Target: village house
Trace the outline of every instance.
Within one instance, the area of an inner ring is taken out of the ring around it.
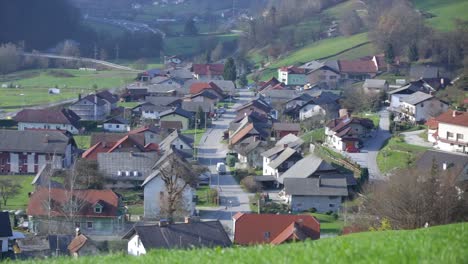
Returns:
[[[192,154],[193,150],[194,139],[186,135],[184,135],[177,130],[175,130],[162,140],[159,145],[161,150],[168,150],[173,147],[174,148],[183,152],[188,152],[188,154]]]
[[[36,129],[59,130],[67,131],[73,134],[78,134],[80,127],[79,123],[80,117],[72,111],[68,109],[55,110],[47,109],[24,109],[17,113],[14,119],[18,124],[18,130]]]
[[[299,85],[297,86],[302,86],[306,84],[307,83],[306,78],[306,71],[305,69],[294,66],[289,66],[287,67],[280,67],[278,70],[278,79],[286,85],[292,86]]]
[[[376,79],[366,79],[364,82],[363,86],[362,86],[365,93],[374,94],[376,94],[388,91],[389,85],[387,81],[386,80]]]
[[[434,141],[435,138],[435,143],[434,147],[441,150],[451,152],[455,152],[468,153],[468,112],[464,112],[453,110],[448,110],[435,118],[436,125],[436,129],[432,130],[433,131],[429,130],[428,137],[428,141]]]
[[[361,81],[369,78],[373,78],[377,75],[378,71],[378,66],[373,60],[369,59],[361,58],[363,59],[349,60],[339,60],[338,63],[341,76],[342,79],[347,79]]]
[[[136,135],[143,135],[144,137],[144,145],[147,146],[151,144],[158,144],[162,140],[164,135],[163,134],[160,127],[156,127],[155,125],[146,125],[132,130],[127,134]]]
[[[171,109],[171,107],[169,106],[156,105],[152,103],[148,102],[145,102],[133,108],[132,109],[132,113],[136,116],[142,118],[140,119],[153,120],[158,120],[160,117],[160,113]]]
[[[120,197],[111,190],[70,190],[59,188],[52,188],[40,187],[31,194],[26,212],[29,220],[29,231],[40,234],[70,232],[76,228],[79,228],[87,234],[100,235],[110,235],[122,230],[125,222],[123,204]],[[75,209],[70,212],[72,203]],[[48,209],[50,205],[50,212]]]
[[[193,64],[191,70],[192,74],[193,72],[193,77],[198,80],[208,80],[212,79],[223,80],[224,66],[223,64]]]
[[[293,166],[296,162],[302,159],[302,155],[300,152],[300,145],[294,145],[290,148],[288,144],[284,144],[282,145],[278,145],[260,154],[263,156],[263,175],[269,175],[273,176],[277,179],[283,173]]]
[[[122,238],[128,240],[127,251],[129,255],[137,256],[146,254],[149,250],[160,249],[184,249],[203,248],[226,247],[231,246],[231,241],[223,227],[219,221],[207,221],[201,222],[195,221],[187,217],[185,223],[172,224],[167,221],[162,220],[156,225],[147,225],[135,226]]]
[[[103,125],[103,129],[106,131],[111,132],[126,132],[130,131],[130,126],[129,121],[120,116],[116,116],[104,121]]]
[[[225,97],[224,92],[224,91],[213,82],[195,82],[191,84],[189,88],[189,92],[191,97],[197,95],[199,96],[201,92],[208,92],[216,96],[218,101],[221,100]]]
[[[160,121],[180,121],[182,124],[182,130],[186,130],[190,128],[193,120],[194,115],[192,113],[185,110],[179,107],[174,107],[171,109],[160,113]]]
[[[147,70],[138,74],[137,77],[137,79],[143,82],[145,82],[149,81],[158,76],[161,76],[163,73],[161,69],[151,69]]]
[[[265,82],[266,81],[262,81],[257,84],[257,90],[260,92],[266,90],[283,89],[285,85],[285,84],[279,81],[276,77],[272,77],[271,79]]]
[[[285,102],[283,111],[284,115],[288,116],[296,120],[300,120],[302,121],[312,117],[321,115],[326,116],[333,118],[338,116],[338,111],[340,107],[338,101],[340,97],[330,92],[319,91],[317,92],[310,92],[304,93]]]
[[[108,188],[134,188],[140,186],[147,177],[151,174],[153,165],[155,164],[159,157],[158,152],[143,152],[139,153],[129,152],[131,153],[123,152],[116,152],[112,153],[99,153],[97,158],[99,170],[100,170],[106,179],[106,184],[104,185]]]
[[[276,245],[310,239],[314,240],[320,238],[320,225],[317,219],[310,215],[299,215],[263,214],[258,214],[238,213],[233,216],[233,223],[234,243],[243,246],[249,246],[257,244],[267,244]]]
[[[319,67],[311,70],[307,72],[307,82],[310,87],[317,86],[324,89],[337,89],[340,83],[341,76],[339,71],[325,64],[323,64]]]
[[[313,208],[320,212],[338,211],[343,201],[348,195],[348,187],[356,184],[352,174],[344,174],[336,170],[333,166],[314,154],[310,154],[297,162],[278,178],[278,182],[284,186],[283,197],[290,206],[293,212],[299,212]]]
[[[106,90],[97,93],[88,95],[82,98],[79,94],[78,101],[69,106],[69,109],[76,113],[82,120],[90,120],[99,121],[103,120],[110,115],[112,110],[117,108],[118,97]]]
[[[167,194],[166,184],[165,183],[161,176],[162,172],[161,171],[170,166],[169,162],[173,162],[173,159],[178,159],[182,165],[185,163],[184,157],[178,153],[180,152],[174,148],[170,148],[169,150],[164,151],[164,155],[159,159],[153,167],[153,172],[145,180],[142,185],[144,189],[144,219],[160,219],[162,211],[162,202]],[[178,213],[184,216],[193,216],[195,209],[195,204],[194,200],[195,194],[194,186],[187,185],[183,190],[181,194],[180,203],[178,206]],[[181,178],[177,179],[177,184],[183,185],[186,184]]]
[[[202,103],[206,103],[211,105],[215,105],[216,103],[220,101],[220,99],[215,92],[213,92],[209,90],[204,90],[196,94],[188,96],[189,97],[184,98],[184,101],[188,101]]]
[[[428,84],[422,80],[418,80],[420,81],[415,81],[408,83],[400,88],[390,91],[388,93],[390,101],[390,105],[389,110],[392,111],[399,109],[402,104],[402,103],[406,97],[410,96],[410,95],[419,91],[428,94],[432,94],[437,91],[436,90]]]
[[[448,110],[448,104],[438,99],[432,95],[428,94],[419,91],[405,97],[401,100],[401,104],[399,109],[392,109],[397,113],[397,117],[399,121],[419,122],[423,122],[444,112]]]
[[[27,130],[23,131],[9,130],[0,130],[0,174],[4,174],[17,173],[22,174],[37,173],[43,165],[49,162],[53,164],[54,168],[60,169],[70,167],[74,161],[74,156],[76,149],[74,138],[64,132],[54,131],[45,131]]]
[[[2,258],[3,254],[5,254],[10,250],[9,247],[9,238],[13,236],[9,213],[5,211],[6,212],[0,212],[0,261]]]
[[[325,143],[328,145],[340,151],[354,151],[360,148],[365,138],[370,136],[370,131],[374,128],[373,121],[369,119],[364,118],[350,117],[346,115],[340,118],[331,120],[325,127],[325,136],[326,134]]]
[[[291,123],[279,122],[275,122],[277,123],[273,123],[272,130],[272,136],[276,139],[278,140],[289,134],[299,135],[301,129],[299,123]]]

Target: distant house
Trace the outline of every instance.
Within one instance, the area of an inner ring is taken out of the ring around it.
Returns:
[[[214,113],[215,105],[209,102],[200,102],[188,101],[184,101],[180,104],[182,109],[191,113],[195,116],[200,110],[200,108],[203,114],[204,112],[206,119],[205,117],[206,122],[209,117],[210,117],[210,113]],[[206,124],[202,124],[203,126]]]
[[[374,60],[366,58],[360,58],[362,59],[348,60],[339,60],[338,62],[340,74],[342,79],[360,80],[359,81],[375,77],[379,71],[378,64]]]
[[[386,80],[374,79],[367,79],[364,81],[363,88],[366,93],[377,94],[375,93],[387,92],[389,87],[389,85],[387,81]]]
[[[265,82],[260,82],[257,84],[258,88],[257,89],[259,92],[265,90],[275,89],[279,87],[283,88],[285,84],[279,81],[276,77],[272,77],[271,79]]]
[[[276,122],[278,123],[273,123],[272,130],[272,134],[276,139],[280,139],[289,134],[299,135],[301,129],[299,123],[292,123]]]
[[[121,199],[117,194],[110,190],[75,190],[71,191],[65,189],[40,187],[31,194],[26,212],[29,218],[29,230],[32,232],[42,234],[50,232],[70,232],[75,228],[79,228],[84,232],[88,234],[101,235],[109,235],[122,230],[125,222],[123,205]],[[73,212],[73,218],[70,218],[70,207],[72,203],[76,208]],[[67,221],[73,221],[72,225]],[[50,205],[50,213],[48,209]]]
[[[128,239],[128,247],[127,251],[129,255],[137,256],[146,254],[149,250],[158,249],[183,249],[225,247],[231,246],[231,242],[223,227],[219,221],[194,222],[188,217],[186,223],[171,224],[167,222],[162,221],[157,225],[152,225],[134,226],[122,239]]]
[[[356,185],[352,174],[347,175],[337,171],[332,165],[324,161],[314,154],[310,154],[297,162],[278,178],[278,182],[283,184],[286,201],[291,207],[293,212],[299,212],[313,208],[320,212],[335,211],[339,210],[343,201],[348,195],[348,186]]]
[[[414,93],[418,92],[422,92],[428,94],[432,94],[437,91],[431,86],[424,81],[422,80],[418,80],[420,81],[414,81],[407,84],[402,87],[388,92],[390,99],[390,110],[397,109],[400,107],[405,97],[409,96]]]
[[[142,143],[146,146],[151,143],[158,144],[162,139],[161,130],[160,128],[153,125],[148,125],[137,128],[136,128],[130,131],[129,134],[138,135],[143,135],[144,137],[144,143]]]
[[[428,137],[435,139],[435,148],[445,151],[454,152],[468,153],[468,112],[464,112],[453,110],[448,110],[435,118],[435,124],[436,128],[433,133],[428,133]]]
[[[154,171],[145,180],[142,185],[144,189],[144,219],[161,219],[161,204],[167,192],[166,185],[161,176],[161,169],[171,165],[168,163],[174,161],[171,159],[179,159],[181,164],[185,164],[184,158],[175,148],[171,148],[165,151],[163,155],[154,166]],[[182,192],[182,197],[178,208],[179,214],[182,214],[186,216],[190,216],[194,214],[195,208],[195,204],[194,199],[195,193],[194,186],[186,185]],[[183,185],[187,184],[181,179],[177,179],[177,184]]]
[[[137,153],[138,152],[149,152],[158,150],[157,146],[151,137],[152,133],[139,133],[133,132],[128,134],[112,133],[93,133],[91,136],[91,147],[86,150],[82,155],[82,158],[93,160],[97,160],[98,153],[126,152],[130,153],[131,152]],[[147,142],[145,142],[148,138],[152,139]],[[154,140],[158,140],[155,137]]]
[[[43,131],[27,130],[23,131],[7,130],[0,130],[0,174],[21,173],[21,174],[32,173],[36,173],[48,162],[52,163],[53,167],[57,169],[67,168],[71,166],[74,160],[74,155],[76,151],[76,145],[74,139],[62,132],[54,131]]]
[[[116,116],[104,121],[103,127],[105,131],[114,132],[126,132],[130,131],[130,126],[129,121],[120,116]]]
[[[270,244],[275,245],[309,239],[315,240],[320,238],[320,224],[312,215],[291,215],[269,214],[256,214],[238,213],[233,216],[234,238],[234,243],[238,245],[246,246],[258,244]]]
[[[341,76],[339,71],[331,67],[324,64],[322,64],[319,67],[308,71],[306,76],[308,84],[311,86],[316,86],[323,88],[333,89],[337,89],[340,82]]]
[[[124,152],[116,152],[112,153],[99,153],[97,158],[99,169],[107,179],[106,187],[112,186],[112,188],[134,188],[141,185],[146,178],[151,174],[153,165],[155,164],[159,157],[157,152],[128,153]]]
[[[273,109],[269,103],[267,102],[262,98],[257,98],[235,109],[235,111],[238,115],[242,115],[253,110],[254,111],[260,113],[265,116],[269,116]]]
[[[224,91],[213,82],[208,82],[210,83],[204,82],[195,82],[190,85],[189,90],[189,94],[190,92],[191,96],[198,95],[206,90],[216,96],[218,100],[222,100],[224,97]]]
[[[60,130],[67,131],[73,134],[78,134],[80,126],[79,123],[80,117],[72,111],[68,109],[55,110],[43,109],[24,109],[17,113],[14,119],[18,122],[18,130],[39,129],[56,130]]]
[[[411,64],[409,75],[411,80],[414,81],[422,80],[429,81],[433,79],[439,79],[440,77],[439,72],[439,68],[434,66],[426,65],[419,65],[413,64],[412,66]]]
[[[191,70],[192,74],[193,72],[193,77],[198,80],[207,80],[212,79],[223,80],[224,66],[223,64],[193,64]]]
[[[186,130],[190,128],[191,122],[194,116],[192,113],[185,110],[179,107],[177,107],[160,113],[160,121],[180,121],[182,124],[182,130]]]
[[[190,96],[185,100],[183,101],[200,102],[207,103],[213,105],[220,101],[220,99],[216,93],[209,90],[204,90],[201,92]]]
[[[398,115],[399,120],[403,120],[413,122],[418,122],[425,121],[432,117],[434,117],[448,110],[448,104],[438,99],[432,95],[428,94],[419,91],[405,97],[401,101],[401,106],[397,109],[393,109]]]
[[[325,127],[325,143],[334,148],[341,151],[347,150],[349,148],[359,148],[364,138],[369,136],[370,130],[374,128],[373,121],[369,119],[363,118],[351,117],[345,116],[340,118],[331,120]]]
[[[211,80],[211,82],[212,82],[222,89],[224,93],[230,95],[234,95],[236,91],[236,87],[234,82],[230,80]]]
[[[284,104],[284,114],[296,120],[304,120],[315,116],[324,115],[328,116],[332,118],[338,116],[338,111],[340,107],[338,101],[340,97],[330,92],[319,91],[319,92],[304,93],[289,100]]]
[[[98,254],[99,254],[99,250],[95,242],[94,242],[88,237],[78,232],[81,232],[78,230],[76,235],[73,239],[68,246],[68,249],[72,257],[77,258],[81,256],[94,256]]]
[[[0,212],[0,256],[4,253],[9,251],[9,246],[8,244],[9,238],[13,236],[9,213],[5,211],[6,212]]]
[[[169,106],[156,105],[152,103],[148,102],[145,102],[133,108],[132,107],[132,112],[137,116],[141,117],[143,119],[156,120],[160,119],[159,118],[160,113],[168,110],[172,108]]]
[[[181,134],[179,131],[175,130],[160,142],[160,148],[163,150],[168,150],[173,147],[174,148],[178,150],[187,152],[187,150],[190,154],[193,150],[193,146],[194,140],[186,135]]]
[[[278,70],[278,79],[286,85],[290,85],[292,86],[296,85],[301,86],[305,85],[307,83],[306,78],[306,71],[305,69],[294,66],[289,66],[287,67],[280,67]]]
[[[149,81],[155,77],[158,76],[162,75],[163,73],[161,69],[151,69],[147,70],[138,74],[137,79],[144,82],[147,81]]]
[[[300,152],[300,146],[290,147],[286,144],[276,146],[260,154],[263,156],[263,175],[269,175],[273,176],[277,179],[283,173],[293,166],[296,162],[302,159],[302,155]]]
[[[103,120],[109,115],[113,109],[117,108],[118,97],[109,92],[110,91],[105,90],[95,94],[91,94],[83,98],[79,95],[78,101],[69,106],[69,109],[76,113],[82,120],[91,120],[98,121]]]

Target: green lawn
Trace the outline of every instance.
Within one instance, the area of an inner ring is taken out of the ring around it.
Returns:
[[[238,38],[238,34],[199,34],[201,35],[193,36],[169,37],[165,38],[165,53],[172,55],[192,55],[200,53],[204,48],[202,45],[203,40],[209,38],[213,37],[219,41],[223,42],[230,41],[234,40]]]
[[[21,185],[20,193],[17,195],[10,198],[7,202],[6,208],[3,205],[3,199],[1,202],[1,209],[13,210],[24,209],[27,207],[29,200],[28,193],[33,191],[33,186],[31,183],[35,176],[33,175],[7,175],[9,176],[4,175],[0,175],[0,179],[10,179],[17,183]]]
[[[379,168],[382,173],[387,173],[395,169],[406,168],[412,165],[419,154],[420,154],[428,148],[407,144],[402,137],[391,137],[384,146],[379,152],[377,158],[377,163]]]
[[[78,148],[83,149],[88,149],[90,146],[91,140],[91,136],[87,135],[74,135],[74,138]]]
[[[133,215],[143,215],[144,211],[143,199],[141,197],[142,193],[143,195],[143,190],[136,190],[127,189],[123,190],[117,190],[115,191],[123,196],[124,203],[128,208],[129,213]]]
[[[197,198],[198,196],[197,206],[208,207],[212,207],[217,206],[216,201],[216,190],[212,191],[212,189],[208,186],[201,186],[197,188],[196,192]]]
[[[186,130],[182,131],[182,134],[190,135],[194,135],[194,144],[196,147],[199,143],[203,135],[206,131],[205,129],[189,129],[191,130]]]
[[[352,115],[358,117],[362,118],[366,118],[372,120],[375,127],[379,127],[380,119],[380,117],[378,113],[357,113]]]
[[[195,264],[200,263],[289,263],[293,264],[316,263],[420,263],[465,263],[468,258],[466,247],[468,243],[468,223],[436,226],[425,229],[357,233],[344,236],[294,243],[289,243],[277,246],[263,246],[205,249],[177,250],[154,250],[143,256],[136,257],[127,255],[123,253],[104,256],[96,256],[80,257],[75,259],[70,257],[54,258],[43,260],[36,259],[24,261],[30,263],[56,263],[73,264],[98,262],[103,264],[110,263],[191,263]]]
[[[118,106],[120,106],[126,108],[133,108],[139,105],[140,104],[142,103],[139,102],[118,102]]]
[[[364,45],[350,50],[338,55],[329,58],[329,60],[339,59],[346,60],[350,60],[359,58],[367,56],[371,56],[377,54],[377,50],[375,46],[371,43],[369,43]]]
[[[300,137],[305,141],[303,142],[309,143],[313,142],[322,141],[322,143],[325,139],[325,128],[321,128],[319,129],[315,129],[306,133],[305,133]]]
[[[339,219],[335,219],[332,215],[323,214],[319,213],[311,213],[318,221],[319,219],[321,229],[321,233],[334,233],[338,234],[341,233],[342,229],[343,229],[344,223],[343,221]]]
[[[436,17],[434,17],[427,20],[430,25],[435,28],[439,30],[445,31],[449,31],[454,29],[455,24],[454,22],[456,18],[466,20],[468,12],[468,1],[464,0],[413,0],[414,5],[418,8],[430,13]]]
[[[94,72],[88,71],[82,71],[71,69],[48,69],[46,70],[31,70],[21,71],[10,74],[4,75],[0,77],[0,84],[7,83],[11,83],[15,85],[20,85],[21,88],[0,88],[0,108],[8,109],[12,109],[53,102],[77,97],[78,93],[85,94],[94,92],[95,88],[100,89],[113,88],[120,87],[132,81],[136,74],[126,71],[98,71]],[[48,89],[56,86],[61,89],[61,94],[48,94]]]

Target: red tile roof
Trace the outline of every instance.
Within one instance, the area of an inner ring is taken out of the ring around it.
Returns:
[[[198,94],[205,90],[212,90],[221,95],[223,94],[223,90],[216,85],[215,83],[211,82],[210,83],[204,82],[195,82],[197,83],[193,83],[190,87],[190,94],[194,95],[197,94]]]
[[[224,71],[224,65],[222,64],[193,64],[192,67],[192,72],[199,75],[212,75],[210,76],[217,75],[223,75]]]
[[[117,217],[118,215],[119,199],[116,193],[111,190],[75,190],[71,192],[65,189],[54,188],[50,189],[51,205],[51,216],[65,216],[64,208],[69,201],[73,197],[79,201],[81,205],[75,216],[98,217]],[[27,209],[27,214],[33,216],[48,216],[48,211],[44,205],[49,200],[49,189],[40,187],[30,196],[29,203]],[[99,203],[102,207],[102,212],[97,214],[94,210],[94,206]]]
[[[266,82],[263,82],[263,85],[262,83],[258,90],[261,91],[268,87],[272,87],[277,85],[280,84],[280,81],[276,79],[278,78],[272,77],[271,79]]]
[[[279,244],[294,238],[301,240],[305,237],[313,239],[318,239],[320,236],[320,224],[312,215],[287,215],[265,214],[246,214],[238,213],[233,217],[235,221],[234,243],[241,245],[262,244],[268,243]],[[301,231],[294,231],[294,226]]]
[[[144,134],[136,133],[122,134],[118,135],[118,137],[114,134],[109,133],[109,136],[104,135],[107,133],[98,134],[91,143],[97,142],[93,145],[82,154],[82,158],[90,160],[97,160],[98,153],[110,153],[116,150],[119,146],[127,141],[132,143],[138,147],[141,151],[145,151],[144,144],[145,138]],[[102,140],[96,142],[98,139]]]
[[[288,66],[286,67],[281,67],[280,70],[282,71],[286,71],[290,74],[305,74],[306,70],[304,68],[300,68],[295,66]]]
[[[440,123],[444,123],[462,126],[468,126],[468,112],[463,112],[454,110],[450,110],[436,117],[436,120]]]
[[[255,126],[251,123],[250,123],[243,128],[234,135],[232,137],[229,144],[234,145],[246,136],[254,127]]]
[[[356,59],[358,60],[340,60],[338,61],[340,72],[345,73],[377,73],[377,68],[375,64],[372,60],[362,60]]]
[[[432,117],[430,118],[426,121],[425,125],[428,126],[429,129],[433,130],[438,128],[438,121],[436,120],[437,119]]]

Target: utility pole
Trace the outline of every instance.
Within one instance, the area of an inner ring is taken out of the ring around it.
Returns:
[[[98,51],[97,50],[97,46],[95,42],[94,45],[94,59],[97,60]]]

